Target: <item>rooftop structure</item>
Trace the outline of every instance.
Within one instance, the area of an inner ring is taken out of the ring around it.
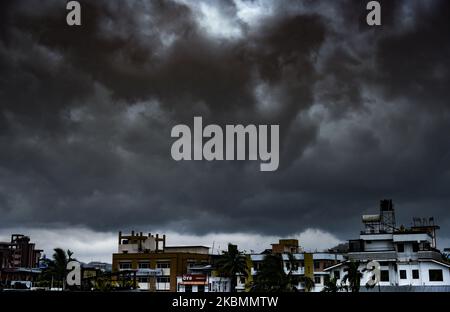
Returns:
[[[450,265],[444,261],[442,254],[436,248],[436,230],[440,228],[434,222],[434,218],[414,218],[413,226],[409,228],[396,226],[394,205],[391,200],[381,200],[380,205],[380,213],[375,215],[363,215],[362,220],[365,229],[360,234],[359,239],[349,240],[348,261],[356,261],[360,263],[362,271],[371,260],[379,262],[381,266],[381,278],[379,285],[385,287],[416,286],[450,286]],[[330,272],[339,280],[344,276],[345,262],[325,269]],[[361,280],[361,285],[365,285],[367,281],[366,277]]]

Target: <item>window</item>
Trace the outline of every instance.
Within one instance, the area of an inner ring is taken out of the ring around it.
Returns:
[[[157,262],[157,268],[170,268],[170,262],[166,262],[168,261],[164,262]]]
[[[400,279],[407,279],[407,274],[406,270],[402,270],[398,271],[400,272]]]
[[[413,269],[412,272],[412,278],[415,279],[419,279],[419,270],[415,269]]]
[[[298,262],[293,262],[291,267],[291,263],[289,262],[287,262],[286,265],[286,269],[288,270],[297,271],[299,266]]]
[[[320,262],[318,261],[314,261],[314,269],[320,269]]]
[[[403,243],[399,243],[398,245],[397,243],[397,251],[401,253],[405,252],[404,251],[404,245]]]
[[[149,267],[149,263],[147,262],[140,262],[139,264],[139,268],[142,269],[148,269]]]
[[[389,270],[381,270],[380,273],[380,281],[383,282],[389,282]]]
[[[419,250],[419,244],[416,242],[414,242],[412,246],[413,252],[418,252]]]
[[[157,283],[170,283],[170,277],[168,276],[163,276],[161,277],[157,277]]]
[[[121,262],[123,263],[119,263],[119,269],[131,269],[131,262]]]
[[[148,283],[149,279],[148,277],[138,277],[138,282],[141,283]]]
[[[192,292],[192,285],[185,285],[185,292]]]
[[[196,262],[194,261],[188,261],[187,264],[187,268],[191,268],[195,266],[196,266]]]
[[[198,292],[205,292],[205,286],[203,285],[198,285]]]
[[[443,281],[443,273],[441,269],[430,269],[429,272],[429,281]]]
[[[321,280],[320,276],[316,276],[315,278],[314,276],[314,283],[316,284],[320,284],[321,282]]]
[[[335,270],[334,272],[334,276],[336,279],[340,279],[340,271],[339,270]]]

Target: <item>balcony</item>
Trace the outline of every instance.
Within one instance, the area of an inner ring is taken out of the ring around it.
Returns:
[[[367,252],[369,251],[361,252],[349,252],[348,255],[349,259],[352,260],[366,261],[367,260],[395,260],[397,257],[397,252],[394,250],[390,251],[377,251]]]

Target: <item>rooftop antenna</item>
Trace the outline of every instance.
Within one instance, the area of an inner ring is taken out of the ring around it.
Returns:
[[[395,212],[393,203],[391,199],[388,200],[386,199],[380,201],[380,216],[382,228],[382,230],[386,232],[387,233],[393,233],[396,228]]]

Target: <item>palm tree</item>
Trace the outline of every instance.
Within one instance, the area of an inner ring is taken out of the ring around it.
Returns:
[[[298,266],[298,262],[292,254],[288,254],[288,262],[287,260],[288,274],[284,269],[284,263],[282,255],[278,254],[267,254],[264,258],[258,271],[255,276],[252,288],[252,291],[263,292],[287,292],[298,291],[297,286],[300,281],[302,281],[302,277],[295,276],[293,271],[296,271]]]
[[[363,275],[361,271],[359,270],[360,262],[358,261],[351,261],[347,263],[347,266],[344,270],[345,274],[342,279],[342,283],[344,284],[349,283],[349,285],[341,286],[348,291],[349,287],[351,291],[352,292],[359,292],[361,279]]]
[[[67,249],[67,252],[60,248],[55,248],[54,253],[51,259],[47,259],[47,268],[44,272],[44,276],[51,277],[51,279],[56,281],[61,282],[62,288],[64,288],[65,282],[67,262],[77,259],[72,258],[73,252]]]
[[[247,261],[246,257],[243,253],[239,251],[237,245],[229,243],[228,246],[228,251],[224,251],[221,256],[216,263],[218,270],[219,274],[223,276],[231,278],[231,291],[234,292],[236,291],[236,275],[243,275],[246,277],[248,276],[248,272]]]
[[[294,271],[298,271],[298,262],[294,255],[291,253],[287,253],[288,260],[287,261],[288,273],[286,277],[287,279],[286,291],[297,291],[297,285],[298,285],[301,278],[298,278],[300,277],[294,275]]]
[[[336,277],[332,277],[332,278],[325,279],[324,286],[322,292],[338,292],[340,289],[339,285],[337,283],[337,279]]]
[[[287,281],[287,276],[284,270],[283,263],[281,255],[277,254],[267,254],[261,263],[260,267],[255,276],[252,288],[252,291],[263,292],[272,292],[283,291],[286,285]]]
[[[313,279],[308,276],[301,276],[299,279],[300,282],[304,284],[304,287],[306,292],[310,292],[315,287],[315,283]]]

